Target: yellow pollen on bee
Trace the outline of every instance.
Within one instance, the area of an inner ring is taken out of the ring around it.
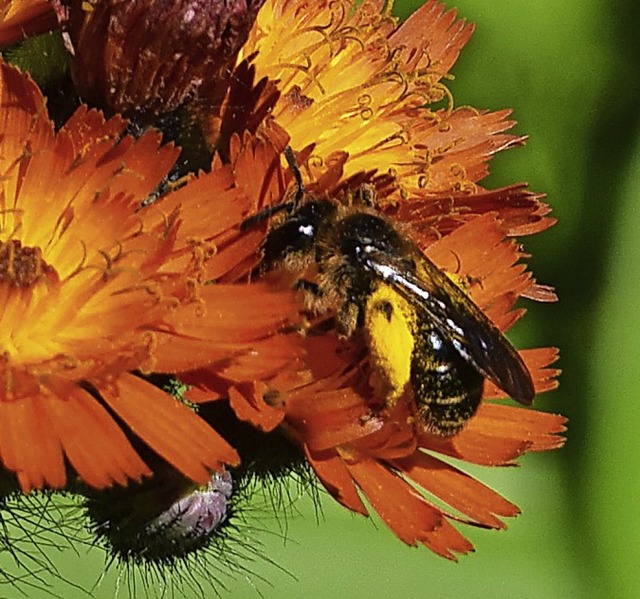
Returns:
[[[411,360],[414,348],[416,320],[415,311],[412,306],[391,287],[380,283],[367,300],[365,315],[365,326],[372,363],[375,367],[370,382],[377,392],[383,395],[388,405],[393,405],[402,394],[410,380],[411,370]]]

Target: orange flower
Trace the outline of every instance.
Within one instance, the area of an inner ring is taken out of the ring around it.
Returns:
[[[244,355],[224,374],[238,384],[228,392],[230,404],[239,418],[266,432],[279,426],[303,449],[310,465],[331,495],[348,509],[364,515],[369,513],[362,496],[401,540],[411,545],[423,544],[449,560],[474,548],[452,523],[458,522],[486,528],[505,528],[504,519],[520,512],[516,506],[448,462],[447,457],[484,466],[509,466],[524,452],[552,450],[563,445],[564,417],[496,403],[505,394],[491,382],[485,383],[482,405],[462,431],[448,439],[426,431],[417,419],[411,401],[401,401],[391,407],[377,394],[371,381],[379,366],[366,352],[366,342],[360,335],[345,340],[312,323],[303,342],[306,353],[297,370],[279,370],[263,357]],[[469,282],[468,294],[503,332],[525,313],[513,306],[519,296],[540,296],[551,293],[538,286],[519,261],[522,256],[514,242],[505,240],[504,225],[493,213],[475,218],[428,247],[425,254],[439,267]],[[557,371],[549,367],[558,357],[555,349],[524,350],[521,354],[533,379],[536,394],[555,389]],[[193,372],[189,381],[195,385],[191,397],[196,401],[207,401],[213,390],[219,396],[214,379]],[[250,369],[257,373],[255,361],[262,363],[261,383],[247,385]],[[277,352],[271,359],[281,359]]]
[[[361,498],[361,493],[399,538],[409,545],[423,544],[444,557],[455,559],[456,553],[465,553],[474,548],[450,522],[460,522],[488,528],[504,528],[502,518],[518,514],[517,507],[435,454],[488,466],[508,465],[525,452],[550,450],[562,446],[563,417],[495,403],[490,399],[504,395],[491,384],[485,386],[484,400],[476,414],[461,432],[449,439],[428,433],[416,422],[408,403],[401,403],[381,411],[369,385],[369,373],[376,368],[368,359],[360,362],[354,371],[354,356],[362,355],[361,341],[354,340],[346,344],[335,337],[308,339],[308,365],[313,374],[306,385],[294,385],[280,395],[280,404],[285,413],[285,429],[303,446],[309,462],[328,491],[347,508],[365,515],[369,512]],[[523,312],[511,310],[516,297],[532,289],[534,282],[516,261],[520,256],[513,242],[504,242],[500,223],[490,214],[464,225],[428,248],[427,255],[438,265],[468,277],[473,283],[469,294],[502,330],[513,323]],[[526,350],[522,355],[532,375],[537,394],[555,388],[557,371],[547,368],[556,358],[555,349]],[[492,253],[487,261],[477,250],[483,246]],[[434,499],[442,501],[451,508],[442,508]]]
[[[350,192],[366,181],[377,188],[376,209],[409,235],[439,267],[469,283],[468,295],[503,332],[525,312],[512,307],[520,295],[548,302],[556,299],[551,289],[537,284],[518,261],[523,255],[505,236],[534,233],[550,226],[549,209],[524,184],[491,191],[480,186],[493,153],[521,143],[523,139],[505,132],[513,125],[508,111],[490,112],[470,108],[454,109],[453,100],[443,82],[473,28],[432,0],[399,27],[381,0],[353,4],[348,1],[267,0],[243,51],[246,61],[240,64],[219,111],[210,117],[209,141],[219,150],[225,148],[224,134],[243,126],[228,116],[245,104],[230,101],[240,86],[253,91],[242,96],[252,116],[260,105],[270,104],[273,119],[284,129],[304,171],[309,196],[350,199]],[[518,508],[447,461],[448,457],[486,466],[508,465],[525,452],[560,448],[565,418],[497,403],[492,399],[505,395],[490,382],[485,382],[483,400],[475,415],[461,432],[447,439],[425,431],[417,421],[410,401],[390,405],[374,391],[375,359],[367,355],[367,342],[357,334],[345,340],[311,322],[304,344],[306,355],[298,371],[265,372],[261,382],[230,393],[230,402],[238,417],[267,432],[278,425],[301,446],[324,487],[345,507],[362,515],[369,512],[363,496],[400,539],[411,545],[422,544],[450,560],[473,549],[471,544],[451,523],[458,522],[489,528],[504,528],[503,518],[517,515]],[[521,352],[538,393],[554,389],[557,371],[550,368],[558,353],[551,348]],[[207,390],[216,391],[215,381],[195,377],[195,399],[205,400]],[[229,375],[242,382],[253,357],[240,357]],[[263,77],[275,83],[280,98],[269,85]]]
[[[274,291],[265,284],[234,284],[248,255],[256,252],[238,234],[237,225],[245,212],[260,208],[246,190],[280,188],[282,181],[268,182],[275,153],[254,139],[236,140],[234,165],[214,164],[211,172],[158,202],[140,207],[168,173],[178,153],[173,146],[161,146],[159,133],[151,131],[136,139],[124,135],[125,124],[119,117],[105,121],[99,113],[81,107],[57,134],[47,115],[45,101],[35,84],[20,72],[0,62],[1,172],[0,238],[1,364],[0,369],[0,458],[4,467],[15,473],[23,491],[46,486],[60,489],[66,482],[67,462],[89,486],[101,488],[151,473],[134,448],[139,439],[186,476],[203,485],[208,482],[211,471],[239,462],[236,451],[184,404],[145,380],[145,372],[179,372],[218,363],[220,370],[233,365],[236,355],[260,355],[272,335],[297,312],[290,293]],[[204,285],[215,276],[219,284]]]
[[[344,176],[373,171],[391,176],[395,186],[381,200],[381,207],[396,219],[411,221],[413,227],[444,234],[479,214],[498,211],[510,234],[529,234],[546,228],[554,222],[544,216],[550,211],[524,184],[488,192],[477,183],[488,174],[488,162],[494,153],[521,143],[525,139],[505,132],[515,124],[508,118],[510,111],[489,112],[468,107],[454,109],[452,96],[443,82],[473,30],[473,26],[457,19],[455,10],[446,11],[440,2],[429,0],[400,26],[390,13],[390,4],[381,0],[366,0],[354,7],[350,0],[267,0],[243,49],[244,56],[252,56],[257,80],[266,77],[276,82],[281,95],[271,114],[289,135],[294,149],[313,148],[307,166],[316,176],[344,154]]]
[[[374,390],[377,365],[362,334],[341,340],[325,318],[310,313],[306,337],[278,333],[303,306],[288,288],[293,277],[274,272],[266,276],[257,268],[268,225],[264,222],[241,232],[238,224],[262,208],[283,200],[290,175],[284,175],[276,149],[295,148],[310,196],[350,199],[363,182],[376,189],[375,210],[409,236],[439,267],[468,283],[468,294],[503,332],[524,313],[513,306],[520,296],[546,301],[556,299],[551,290],[537,284],[518,262],[522,255],[505,237],[535,233],[552,225],[548,207],[522,184],[490,191],[480,185],[494,153],[521,143],[523,138],[510,134],[509,112],[456,108],[444,81],[473,29],[436,1],[430,0],[399,27],[385,0],[266,0],[230,79],[217,79],[205,102],[188,107],[203,123],[207,141],[216,154],[211,173],[138,210],[166,174],[176,155],[151,132],[135,141],[123,135],[121,120],[106,121],[82,108],[56,136],[44,116],[44,104],[32,85],[3,65],[4,104],[2,250],[0,261],[6,298],[2,341],[5,360],[0,420],[0,453],[6,467],[16,472],[23,488],[64,485],[63,455],[88,483],[99,487],[149,472],[103,405],[167,461],[201,485],[208,481],[208,470],[238,463],[236,452],[184,406],[147,382],[139,373],[170,372],[193,386],[188,397],[196,403],[227,398],[238,419],[266,433],[279,429],[297,443],[327,490],[348,509],[367,515],[365,499],[404,543],[423,544],[450,560],[473,547],[451,522],[499,529],[518,508],[448,462],[448,458],[490,466],[510,464],[523,453],[561,446],[564,418],[494,402],[503,393],[486,381],[481,407],[460,433],[446,438],[428,432],[418,423],[410,397],[389,403]],[[556,350],[542,349],[521,352],[538,393],[554,388]],[[106,102],[110,108],[155,117],[158,90],[128,72],[124,80],[140,92],[132,105]],[[153,56],[154,69],[172,58],[162,47]],[[85,65],[83,82],[104,75]],[[199,95],[188,86],[176,105]],[[83,24],[101,21],[79,13]]]
[[[19,41],[27,36],[40,34],[54,29],[57,24],[54,12],[47,0],[0,0],[0,47],[5,47]]]

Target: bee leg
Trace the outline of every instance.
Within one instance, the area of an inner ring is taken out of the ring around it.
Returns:
[[[311,295],[315,298],[322,298],[323,294],[318,284],[308,280],[304,279],[298,279],[295,284],[295,289],[299,290]]]
[[[292,172],[296,185],[296,190],[293,199],[282,203],[266,207],[255,214],[244,219],[240,224],[240,231],[246,231],[250,229],[254,226],[266,220],[272,216],[280,212],[286,212],[290,214],[298,208],[305,194],[305,190],[301,173],[296,160],[294,152],[290,146],[286,146],[284,150],[285,157]]]
[[[286,146],[284,150],[284,154],[296,182],[296,192],[293,200],[294,210],[300,205],[305,193],[304,185],[302,179],[302,175],[292,148],[290,146]]]
[[[293,289],[301,291],[304,293],[306,309],[317,314],[323,314],[327,312],[328,306],[328,299],[321,286],[314,282],[304,279],[297,279]]]
[[[344,302],[341,306],[336,315],[336,328],[339,335],[346,338],[351,337],[355,331],[359,324],[361,311],[358,305],[354,302]]]
[[[239,227],[242,232],[250,230],[254,226],[263,222],[272,216],[280,212],[290,212],[294,209],[296,205],[294,201],[289,201],[278,204],[269,206],[248,217],[241,222]]]

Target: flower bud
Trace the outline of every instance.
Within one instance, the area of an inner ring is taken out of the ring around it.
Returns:
[[[164,473],[141,484],[91,493],[87,501],[87,510],[97,537],[104,539],[112,552],[125,562],[172,562],[206,546],[228,519],[233,486],[231,474],[225,470],[213,474],[208,485],[197,487],[174,471]]]
[[[96,106],[132,117],[150,120],[172,111],[189,101],[202,96],[234,63],[238,52],[244,43],[264,0],[92,0],[54,0],[56,12],[64,30],[67,46],[73,54],[72,77],[82,99]]]

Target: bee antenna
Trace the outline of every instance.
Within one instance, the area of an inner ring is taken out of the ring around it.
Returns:
[[[270,206],[247,218],[240,223],[240,231],[245,231],[249,229],[253,226],[265,220],[275,214],[284,211],[292,211],[295,207],[293,200],[276,205]]]
[[[296,191],[292,200],[268,207],[247,218],[240,223],[240,231],[245,231],[269,218],[273,215],[283,211],[292,212],[298,207],[304,195],[305,191],[301,173],[295,155],[291,146],[285,146],[284,152],[287,162],[291,170],[296,183]]]
[[[284,154],[295,180],[297,188],[295,195],[293,199],[294,209],[298,207],[304,195],[305,190],[300,169],[297,162],[295,155],[291,146],[287,145],[284,149]]]

